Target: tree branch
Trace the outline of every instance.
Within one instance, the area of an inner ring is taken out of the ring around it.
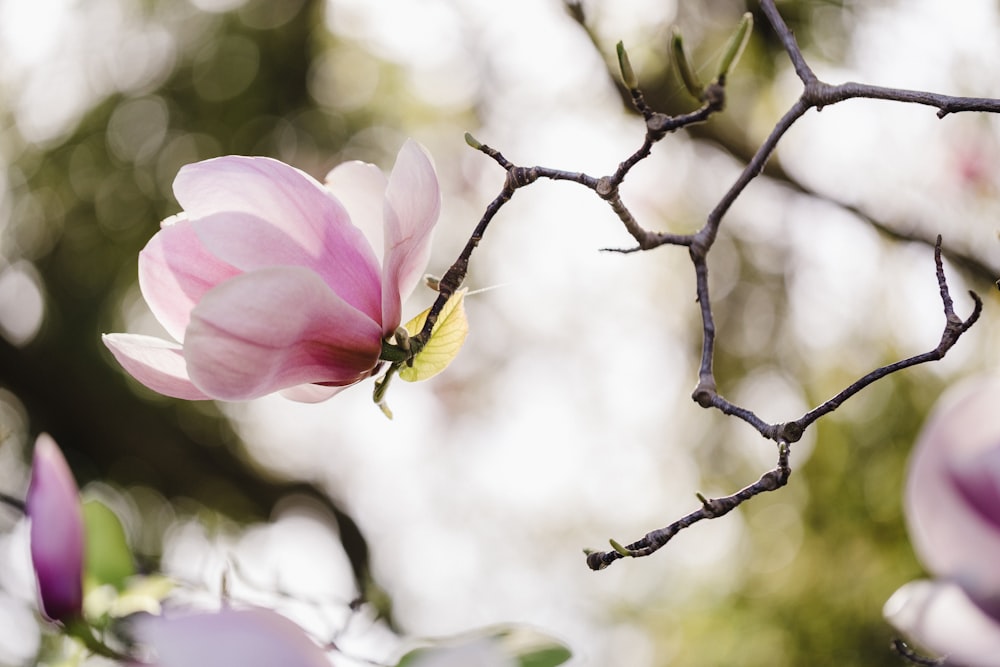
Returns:
[[[587,562],[592,569],[603,569],[619,558],[645,556],[655,552],[681,530],[701,520],[722,516],[754,496],[783,487],[791,473],[788,461],[790,445],[799,440],[809,426],[872,383],[892,373],[929,361],[940,360],[979,318],[983,302],[973,291],[974,310],[966,320],[956,316],[944,271],[940,235],[934,245],[936,273],[946,321],[940,341],[933,350],[875,369],[796,421],[768,424],[751,410],[733,403],[718,394],[714,370],[716,330],[711,302],[708,257],[726,213],[754,179],[761,174],[786,132],[810,109],[862,97],[931,105],[939,109],[939,117],[956,111],[1000,111],[1000,100],[962,98],[848,82],[835,86],[819,81],[805,60],[794,37],[771,0],[762,0],[762,8],[803,83],[803,93],[777,122],[736,179],[707,216],[704,225],[693,236],[650,231],[640,224],[620,197],[619,187],[633,167],[652,153],[653,146],[668,133],[700,124],[725,106],[724,76],[704,88],[702,107],[693,112],[671,116],[652,110],[646,103],[623,47],[619,44],[619,60],[632,104],[645,120],[646,131],[641,147],[620,163],[614,173],[600,178],[543,167],[517,167],[495,150],[470,139],[469,143],[496,161],[508,173],[499,196],[490,204],[462,254],[446,275],[449,290],[457,289],[467,270],[469,256],[478,243],[487,224],[518,189],[542,178],[573,181],[586,187],[606,201],[639,247],[621,252],[648,250],[663,245],[687,246],[695,275],[697,301],[701,313],[703,338],[697,385],[691,397],[700,405],[743,420],[763,436],[778,443],[778,465],[754,483],[732,495],[712,500],[703,499],[701,508],[625,547],[612,540],[613,551],[588,553]],[[574,19],[586,28],[581,7],[576,3],[566,4]],[[442,293],[435,305],[439,309],[450,294]],[[432,322],[430,316],[421,336],[429,335]]]

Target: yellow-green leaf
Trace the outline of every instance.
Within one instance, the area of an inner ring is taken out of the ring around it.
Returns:
[[[468,324],[464,309],[465,289],[461,289],[452,295],[445,304],[440,313],[426,345],[414,356],[412,365],[403,365],[399,370],[398,374],[401,379],[410,382],[425,380],[444,370],[457,355],[463,344],[468,332]],[[405,324],[405,328],[413,337],[421,331],[430,309],[421,313]]]
[[[92,585],[98,586],[108,584],[119,590],[124,586],[125,580],[135,573],[132,555],[122,523],[116,514],[101,501],[94,499],[83,502],[83,512],[86,529],[87,577]]]

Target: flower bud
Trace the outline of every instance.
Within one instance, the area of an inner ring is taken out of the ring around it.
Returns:
[[[51,620],[65,622],[80,616],[82,608],[82,586],[84,555],[84,528],[78,488],[66,461],[54,440],[46,433],[37,438],[33,460],[32,475],[26,498],[26,513],[30,520],[30,543],[31,557],[37,580],[41,608],[45,616]]]

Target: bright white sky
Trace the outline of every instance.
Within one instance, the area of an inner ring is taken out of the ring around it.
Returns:
[[[760,472],[774,464],[772,446],[747,428],[735,427],[689,401],[696,368],[692,279],[685,253],[667,248],[643,255],[599,255],[597,248],[630,245],[605,205],[579,186],[540,183],[521,193],[502,211],[476,255],[473,287],[505,285],[468,300],[471,337],[449,372],[421,386],[396,382],[388,397],[396,418],[388,422],[370,401],[370,385],[356,387],[322,405],[300,405],[276,397],[230,408],[260,462],[285,474],[326,484],[360,523],[371,542],[377,577],[392,592],[401,625],[420,635],[449,634],[496,622],[531,623],[569,642],[582,664],[654,664],[651,640],[626,621],[612,619],[607,610],[649,604],[649,591],[672,591],[655,606],[724,594],[734,582],[713,565],[746,547],[741,515],[697,526],[650,560],[620,563],[596,575],[584,566],[582,547],[604,548],[609,536],[626,543],[694,509],[696,491],[713,494],[736,490],[704,488],[692,453],[714,428],[733,433],[727,454]],[[483,128],[406,127],[435,153],[446,191],[439,247],[429,270],[442,273],[503,178],[499,168],[461,144],[466,128],[516,161],[606,174],[641,142],[642,124],[622,116],[594,55],[554,1],[332,0],[330,28],[362,42],[374,53],[410,65],[414,90],[460,102],[475,73],[470,57],[488,57],[494,74]],[[887,254],[871,233],[814,205],[792,202],[763,186],[751,190],[732,214],[743,235],[776,238],[793,224],[788,248],[802,259],[799,280],[792,287],[792,305],[818,351],[843,343],[871,313],[885,310],[884,276],[891,275],[902,305],[892,306],[893,334],[909,354],[936,343],[940,316],[929,251]],[[847,105],[811,115],[788,136],[781,158],[819,188],[864,202],[915,183],[925,192],[931,222],[941,207],[928,183],[940,189],[957,136],[975,137],[975,122],[938,122],[931,110],[894,110],[884,103]],[[965,94],[1000,95],[1000,57],[996,5],[986,0],[966,3],[959,13],[934,0],[907,3],[906,12],[872,12],[849,62],[816,69],[834,81],[850,78]],[[106,11],[111,25],[136,27],[114,0],[94,2],[0,0],[0,86],[18,85],[17,123],[42,140],[58,135],[88,99],[73,86],[84,76],[77,48],[108,56],[69,18],[85,11]],[[216,586],[226,558],[236,558],[265,582],[279,575],[286,590],[339,601],[349,596],[340,549],[310,519],[296,516],[217,543],[206,555],[208,540],[195,526],[179,530],[167,560],[173,570]],[[727,185],[737,172],[723,159],[692,163],[691,147],[672,137],[626,185],[636,211],[652,228],[691,221],[661,219],[675,205],[703,214],[719,194],[701,184]],[[673,14],[673,3],[656,0],[601,3],[602,33],[645,47]],[[795,417],[808,408],[795,388],[775,370],[763,369],[744,379],[736,395],[771,421]],[[787,489],[788,504],[778,506],[789,559],[795,554],[798,491]],[[172,51],[163,38],[135,77],[152,77]],[[308,619],[299,610],[290,612],[321,632],[342,622],[334,610]],[[359,632],[348,649],[377,652],[380,634]],[[772,102],[755,123],[774,123],[781,100]],[[967,359],[960,346],[943,372],[956,372]],[[415,295],[409,314],[426,307],[430,294]],[[812,442],[798,446],[793,464],[802,465]],[[656,665],[669,661],[658,643]],[[798,91],[790,80],[787,101]]]

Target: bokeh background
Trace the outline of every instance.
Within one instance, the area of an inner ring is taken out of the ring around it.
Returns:
[[[821,421],[793,448],[790,486],[685,532],[655,556],[588,571],[581,549],[632,541],[696,508],[695,494],[730,494],[774,465],[775,448],[746,426],[691,402],[701,338],[691,267],[682,248],[623,255],[599,250],[630,247],[631,240],[604,201],[574,184],[539,182],[520,192],[498,216],[473,260],[469,288],[496,287],[466,300],[472,333],[449,371],[418,386],[396,383],[388,396],[396,419],[385,419],[364,384],[316,406],[268,398],[245,404],[188,403],[153,395],[121,372],[99,340],[102,331],[158,332],[136,286],[136,254],[176,206],[170,185],[180,165],[223,154],[273,155],[318,177],[344,159],[364,159],[388,169],[406,136],[422,141],[436,159],[445,198],[430,271],[443,274],[501,184],[503,171],[462,141],[466,130],[517,162],[606,175],[639,145],[644,131],[609,72],[617,40],[624,40],[651,105],[672,114],[695,108],[669,68],[669,26],[680,25],[694,62],[709,79],[725,39],[749,4],[732,0],[586,0],[584,27],[557,0],[87,0],[0,1],[0,490],[23,494],[33,435],[46,430],[58,440],[87,494],[102,497],[122,514],[143,569],[168,571],[192,597],[219,599],[223,580],[234,599],[274,605],[338,647],[335,664],[388,664],[419,637],[448,636],[495,623],[529,624],[569,644],[575,665],[898,665],[880,607],[897,586],[922,574],[907,541],[900,500],[907,452],[934,398],[956,377],[996,369],[1000,133],[996,118],[972,113],[937,119],[933,109],[859,100],[812,112],[787,134],[765,177],[753,183],[728,216],[710,259],[718,331],[717,375],[722,393],[773,422],[794,419],[876,366],[935,347],[943,325],[929,239],[943,233],[958,312],[969,313],[968,288],[985,296],[985,315],[944,361],[889,377]],[[1000,20],[996,3],[789,1],[778,3],[819,76],[965,95],[1000,97]],[[801,89],[787,60],[759,12],[753,39],[730,83],[727,113],[662,141],[622,188],[626,202],[648,229],[694,231]],[[0,524],[0,665],[32,665],[40,642],[21,521],[3,508]],[[418,290],[406,309],[413,315],[432,301],[432,292]]]

